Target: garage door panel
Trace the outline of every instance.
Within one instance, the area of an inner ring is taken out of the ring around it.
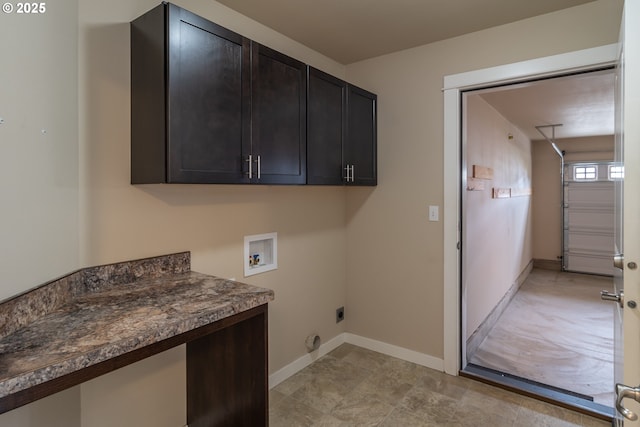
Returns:
[[[614,226],[614,183],[601,176],[598,181],[574,181],[572,175],[574,164],[565,165],[564,205],[563,268],[568,271],[610,275],[614,274],[612,265]],[[599,171],[607,169],[608,163],[598,164]]]
[[[565,227],[571,230],[576,228],[580,228],[590,230],[607,230],[612,233],[613,231],[613,224],[614,216],[612,212],[591,211],[581,210],[576,211],[569,208],[565,217]]]
[[[599,183],[577,183],[573,182],[568,185],[569,190],[565,199],[565,203],[574,204],[578,206],[581,204],[591,207],[599,206],[608,207],[612,207],[614,200],[614,194],[612,190],[613,184],[612,182]]]
[[[569,238],[568,245],[569,252],[582,252],[598,254],[605,256],[613,252],[613,243],[610,235],[597,233],[572,233],[567,237]]]
[[[587,273],[605,275],[613,275],[613,267],[610,257],[596,256],[585,254],[574,254],[576,253],[568,255],[566,270],[572,272]]]

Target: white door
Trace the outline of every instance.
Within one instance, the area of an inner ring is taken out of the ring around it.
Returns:
[[[624,309],[618,309],[616,331],[616,359],[615,380],[631,387],[625,393],[617,387],[618,396],[617,405],[618,409],[626,409],[640,415],[640,404],[634,400],[636,393],[640,398],[640,306],[640,271],[636,264],[640,262],[640,159],[640,25],[640,0],[626,0],[620,35],[620,58],[617,95],[621,95],[616,100],[617,113],[616,150],[618,159],[624,161],[625,171],[624,181],[616,192],[616,219],[616,251],[624,254],[623,269],[618,271],[614,280],[617,291],[624,291]],[[619,414],[615,425],[640,426],[640,422],[623,418]],[[631,398],[623,398],[626,393]]]
[[[573,272],[598,274],[611,276],[615,273],[611,260],[614,253],[614,181],[610,180],[610,167],[616,166],[610,162],[565,163],[564,169],[563,232],[563,270]]]

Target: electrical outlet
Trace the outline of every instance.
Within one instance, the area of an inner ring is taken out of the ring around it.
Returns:
[[[431,205],[433,206],[429,206],[429,221],[439,221],[439,206],[435,206]]]
[[[336,309],[336,323],[338,323],[344,320],[345,313],[344,312],[344,307],[339,307],[341,308]]]

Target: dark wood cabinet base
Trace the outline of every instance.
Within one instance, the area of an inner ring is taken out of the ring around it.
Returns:
[[[243,321],[187,343],[187,419],[189,427],[240,426],[268,426],[267,334],[267,313],[265,304],[260,313]]]

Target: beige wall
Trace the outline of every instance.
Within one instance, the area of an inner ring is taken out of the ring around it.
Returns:
[[[266,286],[276,290],[276,300],[271,306],[271,366],[276,369],[303,354],[306,335],[315,329],[327,338],[334,336],[343,329],[335,325],[334,309],[345,302],[344,224],[345,194],[342,188],[200,185],[157,185],[133,186],[129,184],[130,114],[129,48],[128,23],[139,14],[156,5],[157,1],[141,0],[102,1],[82,0],[80,4],[80,122],[82,243],[82,264],[93,265],[184,250],[191,250],[194,270]],[[342,74],[341,66],[213,2],[193,1],[176,2],[188,9],[276,48],[333,73]],[[243,236],[278,231],[279,270],[243,279]]]
[[[39,16],[0,13],[0,116],[4,121],[0,126],[0,205],[0,301],[79,268],[78,206],[77,29],[77,0],[59,0],[47,3],[48,10]],[[0,426],[30,426],[73,427],[79,425],[79,388],[77,387],[0,416]]]
[[[2,292],[9,296],[73,268],[191,249],[194,270],[242,280],[242,236],[273,231],[279,232],[279,269],[244,280],[276,290],[276,300],[270,307],[270,372],[274,372],[305,354],[304,337],[316,331],[327,341],[345,330],[439,358],[443,355],[442,222],[427,222],[427,206],[442,205],[443,110],[441,88],[443,75],[611,43],[618,37],[619,2],[601,0],[573,9],[389,55],[344,67],[212,1],[183,0],[176,3],[245,35],[335,75],[344,77],[379,95],[379,187],[361,188],[129,185],[129,64],[128,21],[159,3],[151,0],[78,0],[60,5],[60,16],[50,13],[56,28],[44,27],[38,41],[47,74],[42,88],[27,96],[29,69],[20,68],[24,78],[12,79],[18,92],[10,97],[12,108],[24,96],[22,115],[42,107],[50,120],[48,138],[55,134],[58,145],[42,147],[26,144],[30,123],[25,123],[3,148],[15,163],[15,173],[4,178],[3,190],[14,205],[4,217],[2,241],[16,253],[3,276]],[[184,419],[184,401],[167,401],[166,389],[181,388],[182,348],[135,365],[124,373],[118,371],[52,398],[64,401],[42,401],[1,416],[13,426],[29,426],[32,419],[68,418],[61,425],[76,426],[81,415],[83,427],[102,425],[164,426],[169,420]],[[131,383],[151,402],[163,402],[163,411],[153,414],[128,410]],[[18,65],[34,59],[19,45],[8,52]],[[335,325],[334,308],[345,304],[347,321]],[[22,20],[25,33],[40,28],[41,21]],[[10,110],[0,95],[0,118]],[[77,90],[78,102],[59,101]],[[33,153],[46,153],[34,166]],[[3,143],[8,126],[0,125]],[[78,29],[78,53],[73,33]],[[4,14],[0,31],[5,31]]]
[[[156,0],[116,1],[80,0],[80,134],[81,164],[82,264],[90,265],[185,250],[192,250],[192,268],[197,271],[236,279],[273,289],[276,296],[269,308],[270,372],[275,371],[306,354],[304,340],[310,333],[317,332],[325,342],[343,332],[347,322],[335,324],[335,309],[346,304],[345,190],[341,188],[202,185],[160,185],[130,186],[129,181],[130,112],[129,49],[129,21],[158,4]],[[170,420],[184,418],[183,401],[163,406],[164,412],[151,414],[144,411],[111,410],[100,404],[101,396],[113,396],[109,401],[112,408],[127,408],[127,394],[115,392],[121,387],[126,387],[125,378],[140,385],[140,390],[181,390],[181,375],[153,376],[145,380],[148,372],[165,369],[180,372],[179,363],[172,370],[160,359],[144,361],[138,369],[131,369],[125,377],[119,371],[82,386],[82,427],[102,425],[175,426]],[[340,77],[344,77],[344,67],[212,1],[184,0],[177,4],[253,39]],[[243,279],[243,236],[269,232],[278,232],[278,270]]]
[[[0,117],[5,121],[0,126],[0,190],[2,209],[0,225],[0,269],[1,275],[0,300],[4,299],[78,268],[78,148],[77,125],[77,0],[61,0],[54,5],[49,3],[49,10],[41,15],[0,14]]]
[[[514,284],[532,259],[532,225],[531,204],[532,174],[531,142],[523,132],[513,125],[478,95],[464,96],[465,108],[465,153],[467,177],[473,177],[473,164],[493,169],[493,180],[484,180],[485,187],[484,191],[463,191],[463,297],[466,302],[466,335],[463,339],[468,339]],[[511,188],[513,198],[492,199],[492,188]]]
[[[347,235],[348,261],[347,265],[349,317],[349,332],[438,357],[443,357],[443,222],[428,222],[428,205],[443,205],[443,76],[613,43],[617,41],[621,10],[621,1],[601,0],[570,9],[352,64],[347,67],[347,79],[378,94],[379,104],[379,184],[375,190],[349,189]]]
[[[186,425],[186,371],[185,347],[181,346],[161,353],[98,378],[81,384],[81,427],[156,426],[179,427]]]
[[[562,214],[561,162],[558,155],[546,140],[533,141],[533,185],[536,190],[533,196],[533,224],[534,236],[533,259],[557,261],[562,254],[561,232]],[[584,138],[574,138],[557,140],[558,147],[565,152],[565,161],[613,161],[614,139],[613,135]]]
[[[13,58],[0,71],[11,97],[0,96],[1,133],[7,162],[3,193],[8,205],[3,204],[2,242],[6,245],[2,262],[3,295],[9,296],[79,267],[187,250],[192,251],[193,270],[241,280],[274,289],[277,301],[270,305],[270,369],[271,373],[307,353],[303,340],[314,331],[325,341],[343,332],[347,322],[335,324],[335,308],[346,305],[345,189],[333,187],[178,186],[168,185],[130,186],[129,181],[130,112],[129,22],[160,2],[144,0],[97,1],[79,0],[52,5],[43,20],[25,16],[6,27],[4,13],[0,25],[3,40],[24,40],[3,58]],[[171,398],[184,392],[184,358],[180,349],[94,380],[55,397],[55,414],[46,400],[0,416],[0,425],[29,426],[33,419],[48,419],[54,426],[56,414],[64,414],[59,425],[97,426],[102,425],[175,426],[185,422],[184,401]],[[345,67],[218,4],[193,0],[176,3],[231,29],[341,78]],[[244,279],[243,274],[243,235],[278,231],[279,270]],[[130,410],[132,401],[147,407],[162,406],[162,411]],[[49,132],[43,137],[39,129],[46,126]]]

